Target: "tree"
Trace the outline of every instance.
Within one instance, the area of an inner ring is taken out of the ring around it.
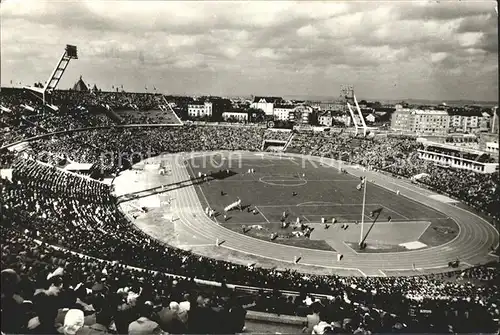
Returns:
[[[265,122],[265,114],[263,110],[261,109],[255,108],[251,107],[253,108],[250,108],[246,111],[249,113],[250,119],[253,122],[259,123],[261,122]]]

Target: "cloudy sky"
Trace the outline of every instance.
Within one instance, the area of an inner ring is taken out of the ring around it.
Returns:
[[[155,86],[163,92],[180,94],[337,96],[342,83],[354,84],[357,97],[384,99],[412,98],[446,100],[459,99],[498,100],[498,35],[496,3],[492,1],[412,2],[348,2],[328,1],[275,2],[265,1],[239,2],[93,1],[32,1],[4,0],[1,4],[1,86],[9,86],[10,82],[26,84],[46,81],[67,43],[78,45],[79,59],[71,62],[60,84],[60,88],[67,88],[82,75],[85,81],[107,90],[113,85],[124,85],[125,90],[140,91]]]

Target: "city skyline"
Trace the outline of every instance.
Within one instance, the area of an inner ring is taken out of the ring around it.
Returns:
[[[141,91],[155,87],[162,93],[178,94],[238,96],[258,95],[305,96],[337,96],[341,84],[349,83],[355,86],[357,96],[382,99],[405,99],[498,101],[498,38],[496,2],[485,2],[405,3],[283,2],[119,2],[94,1],[61,3],[7,0],[1,7],[2,86],[9,86],[10,81],[27,85],[47,80],[66,44],[76,44],[79,50],[79,59],[70,63],[59,87],[68,89],[82,74],[87,83],[108,90],[113,86],[123,85],[126,90]]]

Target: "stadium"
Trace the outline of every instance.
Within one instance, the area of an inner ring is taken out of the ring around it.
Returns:
[[[47,84],[35,87],[2,87],[0,94],[2,134],[0,146],[2,261],[2,334],[40,333],[82,334],[86,330],[118,334],[197,333],[220,334],[254,332],[325,333],[495,333],[499,323],[499,211],[498,172],[484,173],[442,166],[418,156],[429,149],[414,137],[368,129],[364,123],[360,134],[350,104],[346,102],[356,128],[317,129],[300,127],[278,132],[270,123],[186,122],[178,113],[185,97],[160,94],[77,89],[84,84],[81,77],[72,91],[56,88],[68,64],[78,59],[76,46],[68,45]],[[483,155],[477,164],[492,164]]]

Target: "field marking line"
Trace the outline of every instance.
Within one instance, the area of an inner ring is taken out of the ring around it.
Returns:
[[[305,215],[302,215],[303,218],[309,222],[307,223],[311,223],[311,222]]]
[[[255,208],[256,210],[257,208],[257,212],[258,211],[261,216],[262,214],[262,216],[267,222],[268,223],[270,224],[271,223],[263,213],[256,205]]]
[[[260,178],[258,179],[257,180],[254,174],[255,173],[250,173],[250,174],[252,177],[253,181],[257,181],[260,182]]]
[[[429,228],[432,223],[433,222],[429,222],[426,227],[418,237],[416,241],[420,241],[419,240],[427,230],[428,228],[429,230]]]
[[[385,206],[381,204],[380,205],[388,210],[393,212],[398,215],[399,215],[408,220],[412,220],[411,219],[400,213],[388,206]]]
[[[363,277],[369,277],[365,274],[367,273],[365,273],[360,269],[358,268],[357,270],[361,273]]]
[[[250,240],[256,240],[255,238],[232,231],[232,230],[221,225],[216,224],[213,220],[211,220],[204,214],[200,204],[199,211],[201,215],[194,221],[200,223],[205,223],[209,225],[215,225],[221,229],[225,230],[232,234],[236,234]],[[225,243],[222,247],[259,257],[267,258],[282,262],[287,262],[292,263],[292,261],[288,261],[258,254],[254,252],[250,252],[238,249],[230,248]],[[194,232],[199,235],[203,235],[202,231],[192,225],[192,221],[188,218],[184,216],[183,224],[188,227]],[[318,253],[322,253],[329,254],[335,253],[335,251],[330,251],[315,249],[314,251]],[[288,245],[281,245],[290,248],[310,251],[310,249]],[[195,193],[187,196],[192,198],[192,200],[199,203],[199,200]],[[271,244],[276,247],[276,243],[263,240],[257,240],[261,243]],[[300,264],[311,266],[319,266],[316,264],[308,264],[302,263]],[[337,268],[340,269],[357,270],[354,268]],[[326,266],[329,268],[336,268],[334,267]],[[320,267],[325,267],[325,265],[321,265]]]
[[[319,204],[313,204],[316,202],[312,201],[308,202],[296,204],[290,204],[270,205],[258,205],[261,207],[284,207],[282,206],[291,207],[324,207],[345,206],[362,206],[362,204],[351,204],[331,203],[319,202]],[[366,206],[373,205],[379,205],[377,204],[366,204]]]
[[[274,260],[275,261],[286,263],[296,264],[293,260],[281,259],[269,256],[267,256],[256,254],[251,252],[245,251],[230,247],[223,243],[220,247],[239,252],[243,253],[257,257]],[[325,265],[321,265],[304,263],[300,262],[300,265],[316,267],[321,267],[325,268],[342,270],[353,271],[357,271],[361,273],[362,275],[366,277],[366,274],[359,269],[358,268],[340,267],[331,266]],[[329,251],[329,253],[338,253],[335,251]],[[269,242],[272,243],[274,242]]]
[[[238,226],[245,225],[264,225],[269,223],[273,224],[274,223],[280,223],[278,222],[265,222],[267,221],[259,222],[233,222],[227,221],[222,223],[227,226],[230,225],[240,225]]]
[[[446,264],[447,265],[443,265],[428,267],[408,268],[390,269],[383,269],[386,271],[391,271],[395,272],[400,271],[408,271],[415,272],[415,270],[419,271],[426,270],[439,269],[443,268],[447,268],[450,267]]]
[[[347,242],[342,240],[342,243],[353,252],[357,255],[363,254],[362,253],[358,253],[353,247],[346,243]]]
[[[205,201],[208,207],[209,206],[210,208],[210,205],[207,199],[207,198],[204,193],[203,188],[202,190],[201,185],[195,185],[198,186]],[[193,169],[189,163],[188,165],[191,171],[193,176],[195,176],[194,170]],[[195,186],[193,183],[191,186]]]
[[[422,193],[421,188],[413,189],[405,185],[402,181],[396,182],[397,181],[386,177],[387,178],[382,178],[383,182],[394,185],[397,187],[406,189],[425,198],[429,198],[429,194]],[[462,233],[462,224],[457,221],[456,219],[452,218],[458,226],[459,231],[456,237],[449,241],[441,245],[427,248],[426,250],[435,249],[441,249],[446,246],[455,242],[459,237]],[[438,213],[443,214],[443,213],[432,206],[425,203],[418,202],[409,196],[402,194],[401,196],[410,201],[419,205],[422,205]],[[459,209],[478,218],[487,223],[487,225],[493,227],[490,223],[476,214],[461,208],[457,206],[453,206],[449,204],[443,203],[448,206],[454,208]],[[378,183],[373,183],[373,185],[382,189],[394,192],[390,187],[383,183],[379,185]],[[493,228],[497,235],[500,235],[500,232]],[[380,178],[382,175],[375,174]],[[431,195],[436,193],[429,192]],[[499,245],[500,241],[496,244]]]
[[[378,270],[384,277],[388,277],[387,276],[382,270],[378,269]]]
[[[193,245],[195,244],[191,245],[187,244],[188,245],[178,245],[178,248],[184,248],[201,247],[214,246],[214,244],[212,243],[210,244],[201,244]]]
[[[325,182],[338,181],[342,181],[340,180],[318,180],[304,179],[300,179],[300,181],[305,182]],[[229,180],[227,179],[223,181],[226,183],[235,183],[252,182],[252,180]],[[297,181],[295,180],[285,180],[279,179],[281,180],[268,180],[271,181],[284,181],[282,182],[291,181]],[[265,182],[267,180],[260,180],[261,182]],[[238,173],[241,174],[249,174],[244,172],[242,173]],[[302,184],[300,185],[305,185],[306,183]]]

